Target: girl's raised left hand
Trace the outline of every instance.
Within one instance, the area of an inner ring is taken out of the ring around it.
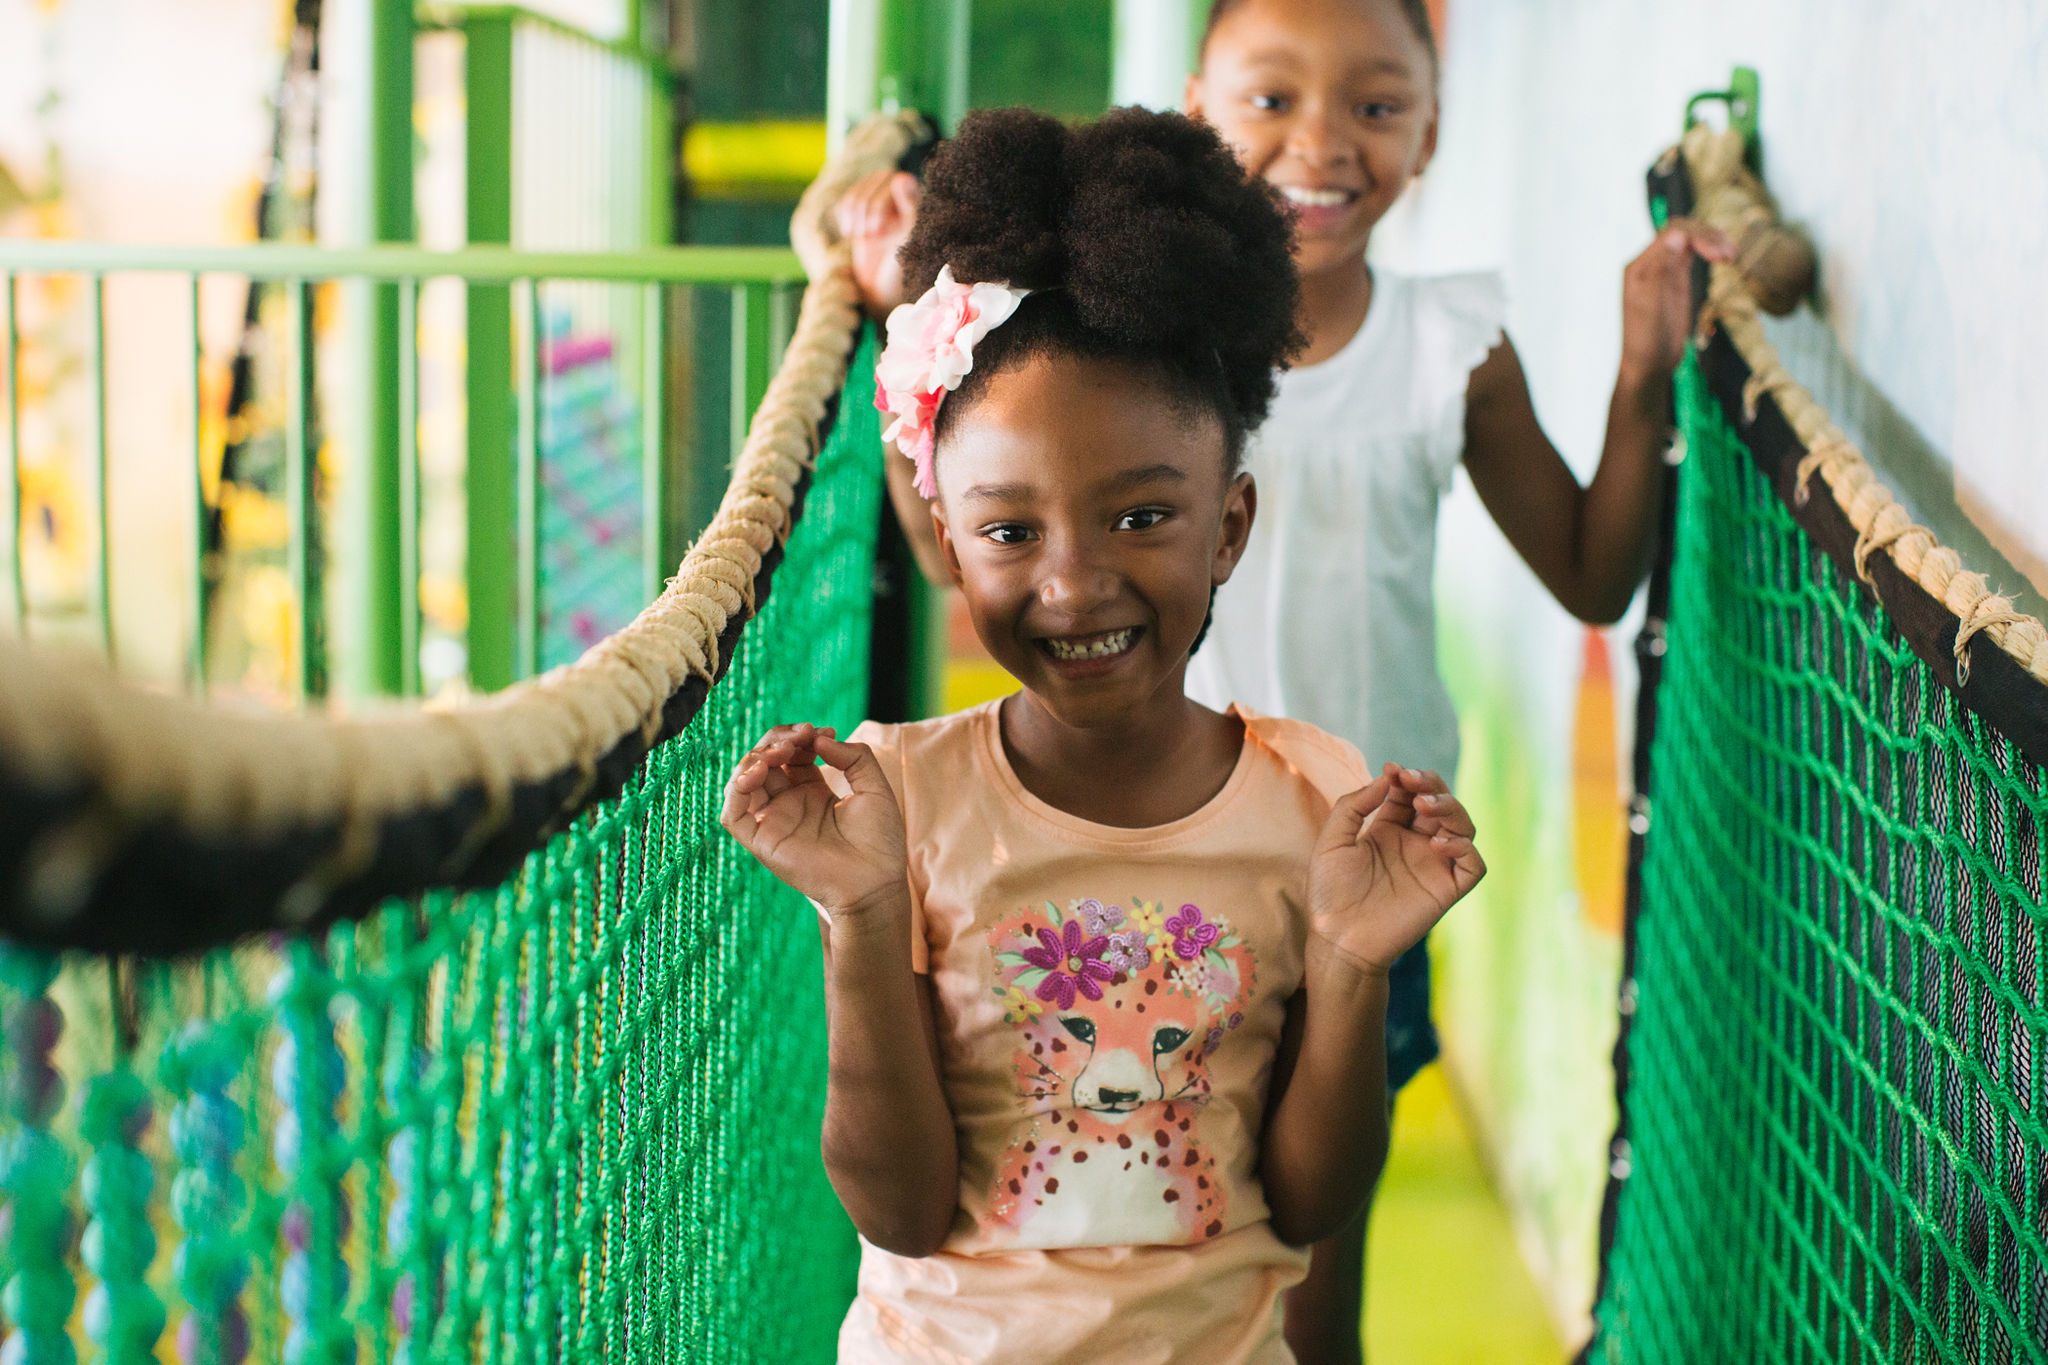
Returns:
[[[902,811],[871,749],[865,744],[840,742],[831,728],[799,724],[773,727],[741,762],[728,783],[720,819],[725,829],[783,882],[835,915],[856,915],[907,894],[907,850]],[[835,791],[818,765],[821,761],[841,774],[846,794]]]
[[[1311,858],[1308,894],[1311,936],[1321,939],[1362,969],[1384,973],[1485,875],[1485,865],[1475,847],[1473,820],[1437,773],[1404,769],[1390,763],[1371,784],[1335,802]]]
[[[1694,255],[1722,264],[1734,261],[1734,246],[1722,231],[1691,219],[1674,217],[1625,269],[1623,289],[1623,331],[1621,373],[1624,380],[1665,386],[1682,356],[1693,326],[1691,282]]]

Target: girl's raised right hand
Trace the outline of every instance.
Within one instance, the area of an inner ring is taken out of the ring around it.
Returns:
[[[779,878],[835,916],[860,913],[904,892],[907,881],[907,847],[901,809],[872,751],[865,745],[840,742],[832,729],[803,725],[773,727],[739,764],[727,786],[720,824]],[[818,764],[821,760],[842,775],[849,792],[842,797],[828,783]]]

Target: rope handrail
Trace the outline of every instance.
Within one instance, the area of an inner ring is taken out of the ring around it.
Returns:
[[[798,204],[791,235],[810,279],[785,357],[756,412],[719,509],[662,594],[629,624],[570,664],[491,696],[452,708],[393,706],[356,716],[248,714],[125,684],[97,661],[65,658],[8,639],[0,650],[0,936],[98,952],[184,953],[271,928],[308,929],[368,910],[386,897],[440,886],[479,887],[501,880],[532,847],[618,787],[657,742],[680,731],[702,703],[763,593],[800,504],[806,475],[844,379],[860,316],[849,251],[829,223],[829,208],[857,177],[897,160],[916,135],[915,115],[880,117],[859,128]]]
[[[1856,533],[1854,571],[1869,584],[1869,557],[1882,554],[1958,619],[1951,649],[1959,688],[1968,686],[1971,641],[1981,634],[2037,682],[2048,688],[2048,626],[2016,608],[2013,600],[1992,590],[1984,574],[1966,569],[1956,551],[1942,545],[1930,529],[1916,524],[1857,447],[1833,421],[1825,408],[1789,373],[1764,329],[1753,284],[1737,265],[1714,264],[1698,325],[1701,338],[1722,329],[1751,372],[1742,392],[1743,416],[1754,423],[1761,398],[1768,395],[1805,449],[1797,467],[1796,502],[1803,505],[1817,474]],[[1775,221],[1776,213],[1766,191],[1745,165],[1742,134],[1696,123],[1686,134],[1681,147],[1699,199],[1695,215],[1739,240],[1754,223]]]

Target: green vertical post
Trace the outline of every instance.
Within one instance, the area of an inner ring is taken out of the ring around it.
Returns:
[[[669,37],[665,26],[647,22],[654,7],[653,0],[629,0],[629,41],[643,55],[647,85],[647,162],[645,176],[646,244],[667,245],[675,239],[673,195],[680,155],[675,106],[676,82],[670,68],[666,46]]]
[[[288,573],[298,611],[295,674],[301,700],[324,696],[327,682],[323,664],[321,599],[317,542],[317,508],[314,483],[318,453],[311,440],[314,337],[309,284],[300,278],[287,281],[289,343],[285,427]]]
[[[742,284],[731,288],[731,461],[737,466],[754,413],[765,393],[775,364],[770,354],[771,322],[768,285],[762,284]]]
[[[955,126],[968,107],[968,54],[971,35],[971,0],[882,0],[879,13],[878,92],[882,107],[916,108],[936,117],[947,130]]]
[[[670,482],[668,465],[665,355],[667,327],[667,300],[663,286],[652,282],[642,287],[643,343],[643,395],[641,446],[643,597],[650,602],[661,593],[676,565],[669,533]]]
[[[513,463],[512,304],[508,286],[472,285],[467,293],[467,634],[469,679],[477,690],[494,691],[510,684],[516,677],[517,570],[515,560],[516,496]],[[469,17],[465,24],[467,67],[466,195],[468,240],[473,244],[511,242],[513,19],[502,13],[484,12]]]
[[[351,580],[337,601],[348,603],[347,649],[336,654],[345,667],[344,690],[357,695],[391,695],[403,691],[404,679],[401,589],[399,302],[396,284],[363,282],[350,287],[351,302],[362,318],[363,380],[359,462],[338,481],[344,535],[334,565]],[[413,145],[415,19],[412,0],[367,0],[369,100],[363,140],[368,160],[365,213],[358,235],[368,242],[410,242],[415,238]]]
[[[107,426],[104,277],[97,273],[87,276],[87,360],[89,447],[92,460],[93,499],[96,531],[93,603],[102,644],[109,658],[114,658],[114,636],[112,618],[109,459]]]
[[[539,447],[541,302],[539,281],[527,279],[514,282],[519,314],[513,333],[516,421],[515,444],[515,572],[517,591],[515,670],[520,679],[531,677],[539,671],[539,654],[541,577],[538,521],[540,488]]]
[[[969,105],[968,56],[971,34],[971,0],[880,0],[877,89],[883,107],[915,108],[936,117],[947,131],[955,128]],[[912,716],[937,715],[943,708],[946,593],[913,571],[911,582],[908,697]]]
[[[420,281],[409,278],[400,284],[398,321],[399,439],[399,575],[400,695],[417,696],[420,692],[420,510],[418,433],[419,415],[418,304]]]

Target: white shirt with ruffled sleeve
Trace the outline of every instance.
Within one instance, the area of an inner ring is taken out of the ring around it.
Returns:
[[[1330,360],[1283,373],[1272,414],[1248,445],[1246,467],[1257,479],[1258,511],[1246,556],[1217,597],[1212,633],[1189,664],[1189,695],[1218,708],[1236,700],[1262,712],[1307,721],[1358,746],[1375,771],[1384,760],[1454,775],[1458,756],[1457,717],[1437,665],[1433,581],[1439,503],[1463,457],[1465,400],[1470,373],[1501,340],[1506,298],[1497,273],[1409,278],[1375,268],[1373,301],[1358,333]]]

